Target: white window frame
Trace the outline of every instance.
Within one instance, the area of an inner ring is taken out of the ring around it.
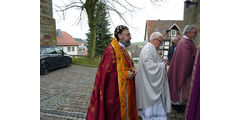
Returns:
[[[72,47],[72,52],[76,50],[74,49],[76,48]]]
[[[170,33],[171,38],[177,36],[177,30],[171,30]]]
[[[70,52],[71,51],[71,47],[67,47],[67,52]]]

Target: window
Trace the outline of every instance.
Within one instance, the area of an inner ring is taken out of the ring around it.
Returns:
[[[166,46],[170,45],[169,44],[169,41],[165,41],[164,44]]]
[[[164,46],[164,49],[169,49],[169,46]]]
[[[67,51],[70,52],[71,50],[70,49],[72,48],[68,47],[67,46]]]
[[[177,31],[175,30],[171,30],[170,36],[171,38],[177,36]]]
[[[160,48],[158,49],[163,49],[164,46],[162,45],[158,47]]]
[[[168,55],[168,51],[164,51],[164,56]]]
[[[75,47],[72,47],[72,51],[75,51]]]
[[[45,51],[45,49],[44,48],[40,48],[40,54],[46,54]]]
[[[57,54],[61,54],[61,49],[59,48],[55,48],[55,50]]]
[[[164,55],[163,59],[168,60],[166,55],[165,57]]]
[[[46,48],[46,53],[49,54],[55,54],[55,50],[51,47],[47,47],[49,48]]]

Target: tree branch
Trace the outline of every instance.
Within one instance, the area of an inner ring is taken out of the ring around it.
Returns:
[[[128,25],[129,25],[125,18],[121,15],[124,13],[121,13],[115,9],[108,5],[107,4],[107,8],[112,11],[116,12],[121,19]]]
[[[133,12],[135,10],[131,10],[127,8],[127,7],[115,0],[112,0],[115,2],[119,5],[125,9],[130,12]]]
[[[161,3],[168,1],[166,0],[150,0],[150,1],[153,5],[155,7],[159,7],[163,4]]]
[[[79,24],[82,20],[82,16],[84,9],[83,11],[83,7],[80,12],[80,16],[78,16],[78,17],[74,24],[80,25]]]
[[[128,5],[129,5],[134,8],[140,10],[141,8],[135,6],[130,3],[126,0],[124,1],[128,3]]]
[[[69,4],[67,4],[63,3],[66,5],[62,6],[58,6],[61,7],[65,7],[63,8],[69,7],[73,5],[81,4],[81,2],[73,2]],[[82,3],[82,5],[83,5],[83,4]]]
[[[63,7],[57,6],[60,10],[56,10],[56,12],[63,12],[71,8],[77,7],[75,8],[83,7],[78,5],[77,5],[74,5],[66,7],[63,9],[61,8]]]

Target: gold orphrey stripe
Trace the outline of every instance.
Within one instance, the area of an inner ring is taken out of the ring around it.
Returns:
[[[112,47],[113,46],[116,56],[117,67],[118,77],[118,82],[119,92],[120,102],[121,118],[122,120],[126,120],[127,119],[126,106],[126,84],[127,72],[125,72],[125,67],[124,62],[125,58],[122,53],[121,49],[115,37],[114,37],[111,43]]]

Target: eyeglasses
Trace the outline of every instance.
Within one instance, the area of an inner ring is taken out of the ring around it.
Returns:
[[[162,42],[161,39],[154,39],[160,42]]]
[[[197,34],[197,31],[191,31],[195,34]]]

